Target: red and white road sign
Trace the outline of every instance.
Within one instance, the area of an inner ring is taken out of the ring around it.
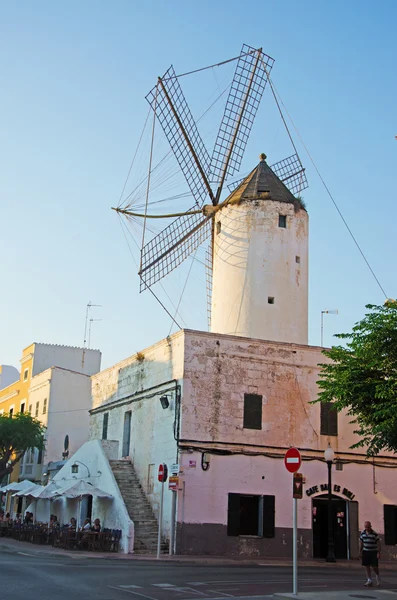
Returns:
[[[158,474],[158,481],[163,483],[167,481],[168,474],[168,470],[167,465],[163,463],[159,465]]]
[[[284,459],[284,463],[286,468],[290,473],[294,473],[298,471],[301,465],[301,456],[299,450],[295,448],[290,448],[286,453]]]

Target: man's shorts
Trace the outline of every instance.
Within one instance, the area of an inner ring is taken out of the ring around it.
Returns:
[[[377,550],[373,551],[365,551],[365,549],[362,553],[362,565],[365,566],[370,566],[377,567],[378,565],[378,557],[377,559],[378,552]]]

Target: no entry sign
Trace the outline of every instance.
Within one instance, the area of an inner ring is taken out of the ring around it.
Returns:
[[[168,470],[167,465],[163,463],[159,465],[158,474],[158,481],[163,483],[167,481],[168,474]]]
[[[294,473],[298,471],[301,465],[301,456],[299,450],[295,448],[290,448],[286,453],[284,459],[285,467],[290,473]]]

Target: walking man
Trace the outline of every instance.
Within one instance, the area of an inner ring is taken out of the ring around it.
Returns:
[[[362,565],[365,566],[367,575],[367,581],[364,585],[370,588],[373,584],[371,576],[371,565],[376,575],[376,585],[379,586],[381,582],[379,574],[378,563],[381,548],[380,539],[378,535],[372,528],[370,520],[364,523],[364,527],[365,527],[360,536],[360,557],[362,557]]]

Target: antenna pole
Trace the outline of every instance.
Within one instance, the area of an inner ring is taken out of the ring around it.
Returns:
[[[103,305],[95,305],[90,300],[86,306],[86,308],[85,327],[84,334],[83,353],[82,354],[82,370],[84,370],[85,355],[86,351],[87,337],[88,319],[90,313],[90,309],[93,307],[100,307]],[[89,343],[88,346],[89,348]]]
[[[88,341],[88,349],[90,348],[91,338],[91,333],[92,323],[96,321],[100,321],[103,319],[95,319],[91,318],[89,321]]]
[[[224,167],[222,176],[217,192],[216,197],[213,203],[215,205],[219,203],[220,197],[226,176],[229,164],[233,149],[237,136],[245,109],[250,93],[256,71],[262,52],[262,48],[257,50],[257,55],[255,64],[251,74],[249,83],[248,87],[240,113],[236,126]]]

